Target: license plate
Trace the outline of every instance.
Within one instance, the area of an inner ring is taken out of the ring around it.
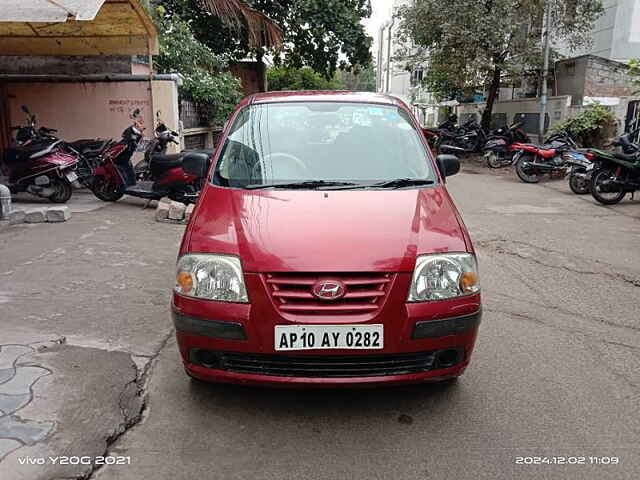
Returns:
[[[66,177],[69,182],[73,182],[77,180],[78,178],[77,174],[74,172],[69,172],[65,174]]]
[[[275,334],[274,343],[276,351],[331,349],[383,349],[383,324],[372,324],[370,325],[309,325],[275,326]]]

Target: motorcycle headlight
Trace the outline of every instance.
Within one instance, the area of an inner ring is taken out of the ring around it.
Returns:
[[[178,260],[175,292],[184,296],[224,302],[248,303],[248,299],[241,264],[239,258],[233,256],[209,254],[186,254]]]
[[[421,302],[448,299],[473,294],[480,291],[479,275],[475,256],[467,253],[449,253],[418,256],[408,297],[408,302]]]

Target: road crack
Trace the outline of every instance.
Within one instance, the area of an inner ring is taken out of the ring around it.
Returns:
[[[612,267],[599,261],[588,260],[577,258],[572,258],[574,263],[593,263],[593,268],[587,269],[581,269],[566,264],[567,255],[556,251],[525,242],[516,240],[493,239],[483,241],[475,242],[478,247],[487,249],[497,254],[508,255],[532,262],[545,267],[563,270],[580,275],[600,275],[605,276],[615,281],[621,281],[635,287],[640,287],[640,279],[631,277],[620,272],[598,269],[598,267],[610,268]],[[557,260],[555,261],[544,261],[542,255],[536,255],[535,252],[542,252],[548,256],[545,258]],[[533,252],[527,252],[527,249],[533,250]]]
[[[174,334],[173,327],[163,338],[155,352],[151,355],[136,355],[136,357],[148,359],[141,367],[135,362],[133,353],[132,355],[132,367],[134,370],[134,378],[127,382],[124,386],[120,394],[118,403],[123,420],[109,437],[105,439],[106,444],[103,456],[108,456],[111,446],[131,429],[141,421],[148,407],[148,397],[147,388],[153,368],[156,362],[158,357],[166,347],[170,339]],[[88,480],[92,478],[97,471],[101,469],[103,465],[92,464],[89,471],[79,476],[75,477],[78,480]]]

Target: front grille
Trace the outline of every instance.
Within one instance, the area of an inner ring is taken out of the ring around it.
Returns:
[[[393,278],[393,274],[356,273],[274,273],[265,275],[265,281],[269,292],[276,306],[280,312],[303,315],[343,314],[369,314],[376,313],[383,303]],[[315,283],[323,279],[339,280],[346,285],[346,294],[338,300],[321,300],[312,295],[312,288]]]
[[[445,351],[436,351],[387,355],[317,356],[300,356],[255,354],[232,352],[216,352],[197,350],[191,352],[191,358],[193,362],[203,364],[197,360],[203,358],[210,358],[204,366],[239,373],[273,376],[320,378],[359,377],[399,375],[430,371],[436,368],[445,368],[453,365],[440,365],[439,360]],[[456,354],[455,364],[462,360],[462,351],[457,349],[447,350]]]

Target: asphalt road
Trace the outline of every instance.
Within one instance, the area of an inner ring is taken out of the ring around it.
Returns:
[[[484,298],[484,317],[472,364],[456,385],[426,385],[369,390],[277,390],[193,383],[182,372],[161,290],[170,287],[170,279],[160,277],[170,270],[180,234],[179,227],[154,224],[134,205],[113,206],[77,217],[87,230],[90,215],[108,227],[83,240],[84,253],[94,238],[109,243],[110,228],[117,240],[111,265],[140,259],[132,272],[109,266],[108,258],[100,264],[105,281],[115,275],[113,289],[124,284],[119,302],[110,296],[90,306],[82,302],[83,318],[97,318],[84,327],[79,316],[68,325],[61,320],[56,331],[67,336],[71,328],[79,331],[68,340],[69,347],[111,352],[114,364],[105,355],[101,381],[117,375],[123,352],[132,356],[139,369],[139,396],[147,399],[140,423],[136,416],[107,441],[108,428],[91,413],[76,414],[72,425],[61,415],[58,424],[61,438],[102,437],[110,455],[129,456],[131,464],[106,466],[93,471],[92,478],[102,480],[207,478],[212,479],[513,479],[640,479],[640,219],[640,200],[612,208],[596,205],[590,197],[575,197],[562,181],[527,186],[508,173],[466,168],[464,173],[450,179],[449,187],[470,231],[479,256]],[[618,465],[594,465],[595,457],[617,457]],[[20,236],[33,250],[48,240]],[[14,466],[17,453],[36,446],[17,450],[0,464],[14,463],[12,472],[25,472]],[[41,317],[45,305],[34,303],[30,316]],[[71,248],[73,237],[59,238],[60,248]],[[136,217],[121,224],[127,207]],[[47,321],[34,319],[36,327],[47,331]],[[58,472],[49,478],[73,477],[72,472]],[[11,298],[14,318],[21,299]],[[146,250],[151,240],[157,251],[155,257]],[[37,275],[29,276],[33,290],[37,289]],[[84,385],[84,395],[91,396],[91,385]],[[43,384],[42,396],[53,387]],[[63,272],[73,276],[72,267]]]

